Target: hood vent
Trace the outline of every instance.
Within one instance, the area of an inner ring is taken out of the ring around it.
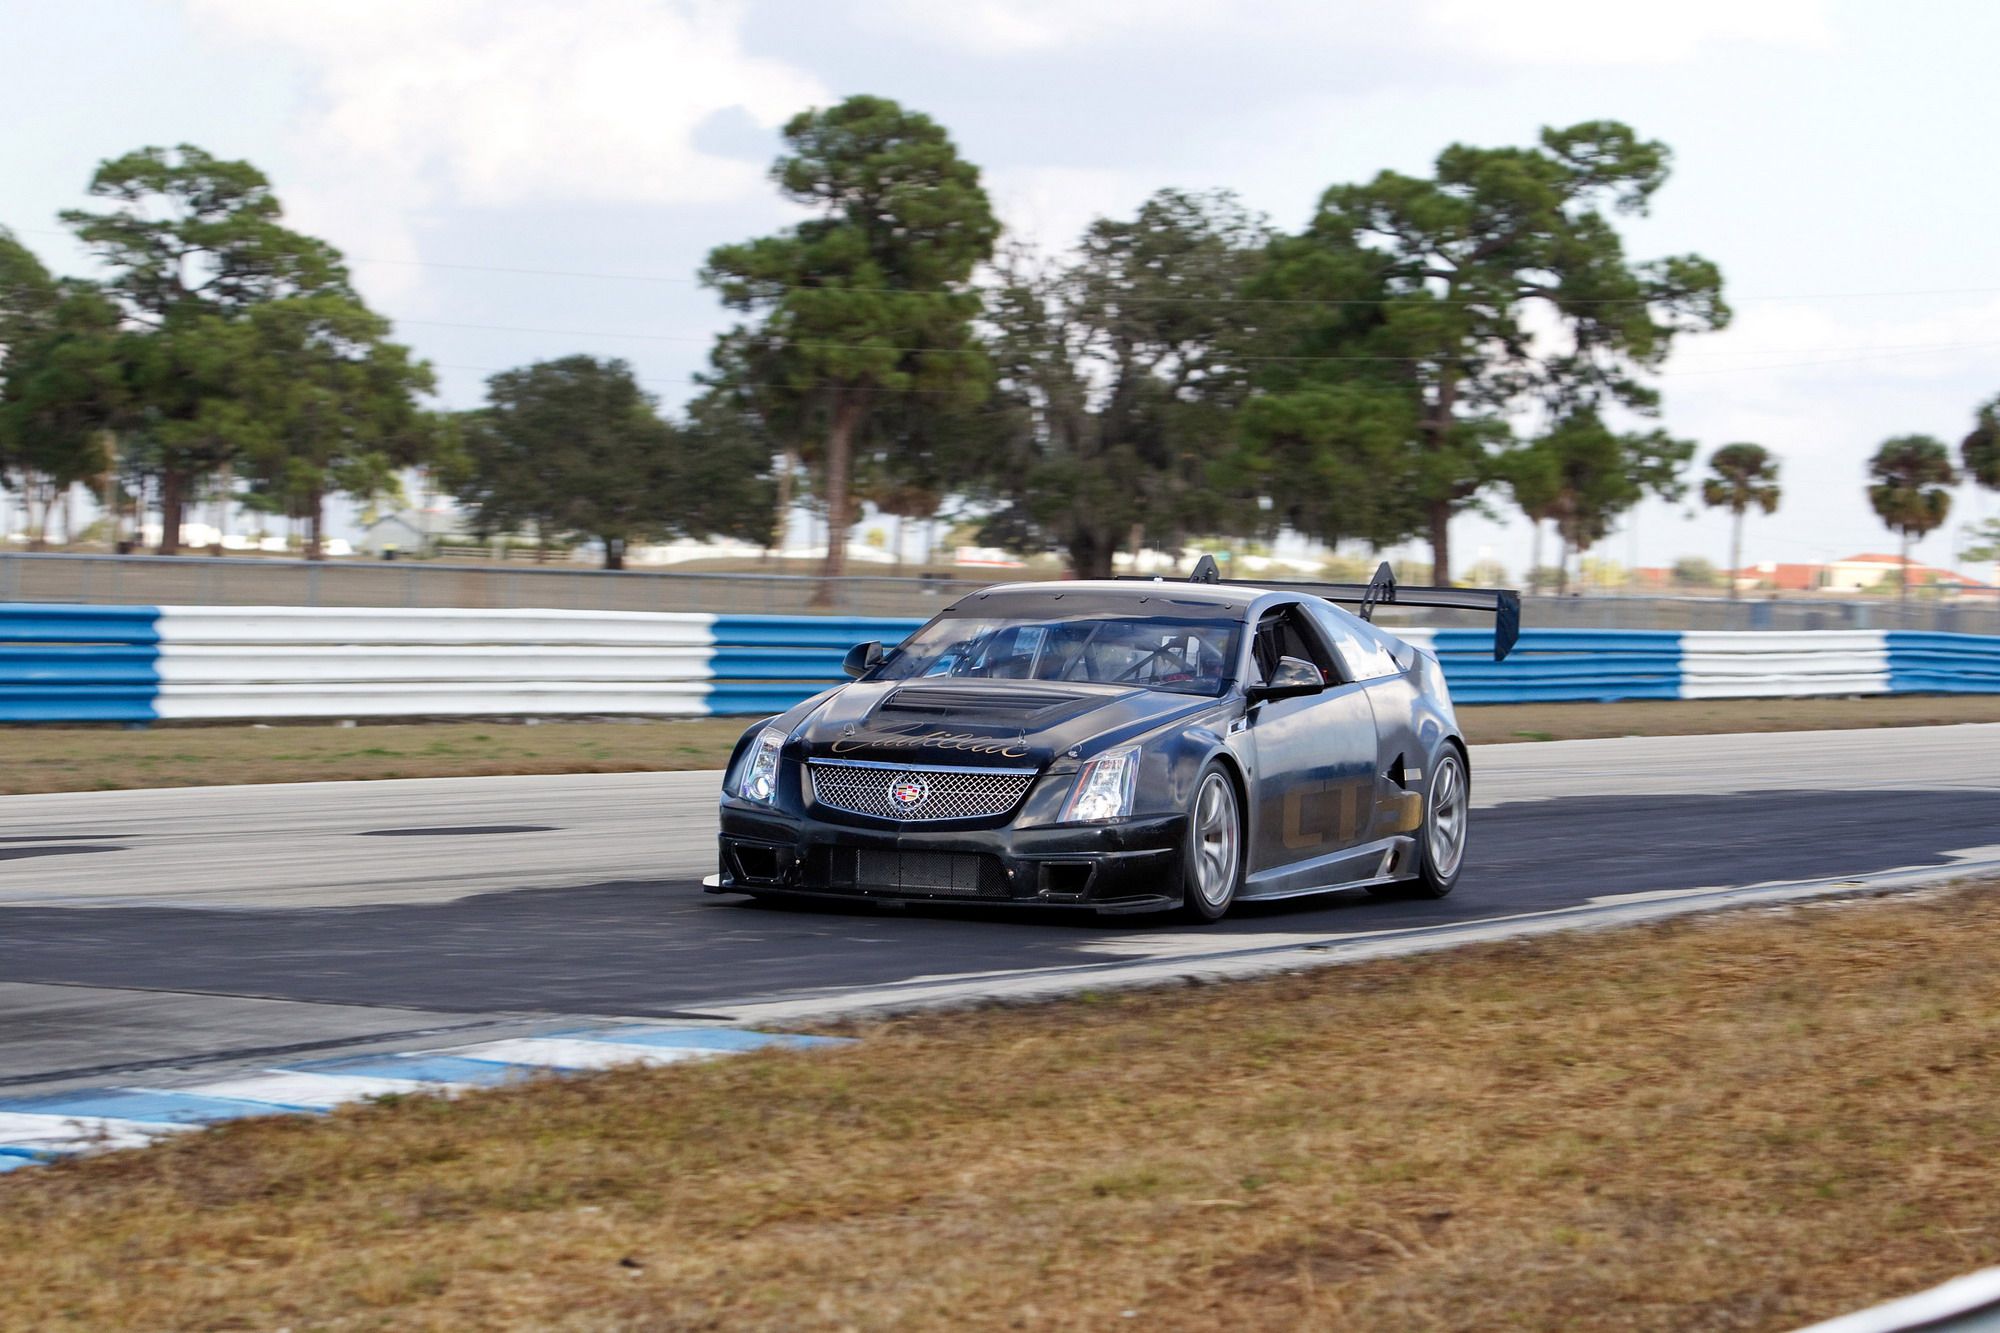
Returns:
[[[979,688],[939,685],[918,685],[899,688],[884,700],[877,711],[940,715],[979,714],[988,716],[1001,715],[1025,721],[1045,713],[1091,700],[1094,696],[1069,691],[1032,687]]]

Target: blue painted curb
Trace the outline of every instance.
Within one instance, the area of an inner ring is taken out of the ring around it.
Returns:
[[[813,1049],[853,1044],[850,1039],[661,1024],[628,1024],[614,1027],[578,1029],[448,1048],[309,1060],[209,1085],[177,1089],[99,1088],[0,1100],[0,1112],[29,1120],[26,1129],[13,1122],[21,1142],[0,1143],[0,1172],[88,1152],[110,1140],[126,1146],[192,1128],[256,1116],[324,1113],[337,1106],[382,1097],[384,1085],[424,1085],[424,1090],[447,1094],[473,1087],[492,1087],[539,1076],[562,1076],[600,1068],[667,1064],[689,1059],[711,1059],[766,1049]],[[310,1103],[279,1100],[279,1096],[310,1094]],[[258,1100],[255,1093],[267,1090],[275,1096]]]

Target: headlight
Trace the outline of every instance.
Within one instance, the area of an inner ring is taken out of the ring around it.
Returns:
[[[1062,812],[1062,821],[1100,822],[1118,818],[1131,813],[1140,750],[1135,745],[1108,750],[1086,763],[1079,775],[1074,789]]]
[[[743,798],[769,804],[774,800],[777,793],[779,754],[786,737],[782,730],[768,727],[756,738],[746,757],[736,785],[736,794]]]

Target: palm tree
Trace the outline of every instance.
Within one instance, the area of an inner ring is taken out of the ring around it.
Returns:
[[[1927,435],[1906,435],[1886,440],[1871,460],[1869,497],[1875,510],[1889,528],[1900,535],[1902,544],[1899,572],[1899,597],[1907,599],[1910,544],[1943,524],[1951,507],[1951,496],[1947,488],[1958,480],[1945,444]]]
[[[1754,504],[1767,514],[1776,512],[1781,493],[1778,483],[1779,467],[1777,459],[1764,447],[1753,443],[1733,443],[1718,449],[1708,461],[1712,475],[1703,481],[1701,498],[1708,507],[1728,508],[1732,514],[1732,537],[1728,579],[1729,597],[1734,600],[1738,595],[1737,575],[1741,567],[1741,542],[1744,514]]]
[[[1989,488],[2000,489],[2000,396],[1978,409],[1976,428],[1964,438],[1961,448],[1964,468],[1976,483]]]

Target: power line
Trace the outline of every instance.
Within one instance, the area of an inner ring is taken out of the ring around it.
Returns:
[[[1664,369],[1653,373],[1665,378],[1751,372],[1763,372],[1868,362],[1877,358],[1940,350],[1980,349],[2000,347],[2000,341],[1886,349],[1872,355],[1822,358],[1771,364],[1749,364],[1680,370]],[[886,394],[955,395],[956,389],[890,388],[883,386],[848,386],[829,379],[802,383],[779,381],[731,381],[716,381],[732,388],[769,389],[805,393],[820,389],[839,389],[847,394]],[[635,377],[642,383],[666,386],[702,385],[708,383],[700,374],[681,377]],[[433,362],[439,368],[489,374],[505,373],[522,367],[495,367]],[[1431,358],[1323,358],[1329,360],[1426,360]]]
[[[1399,297],[1313,298],[1269,298],[1234,296],[1139,296],[1126,294],[1120,300],[1150,303],[1210,304],[1272,306],[1492,305],[1501,297],[1467,298]],[[517,275],[688,285],[712,285],[697,277],[451,263],[434,261],[348,258],[350,263]],[[1730,303],[1753,303],[1996,294],[2000,286],[1982,287],[1809,293],[1794,295],[1726,296]],[[853,287],[759,282],[753,285],[760,291],[868,295],[928,295],[960,297],[985,289],[916,289],[885,287]],[[1567,305],[1609,305],[1660,304],[1660,297],[1572,298],[1563,302]],[[1508,301],[1548,296],[1548,292],[1525,290],[1506,295]]]
[[[476,264],[422,260],[371,258],[343,255],[345,263],[509,275],[692,286],[705,285],[703,278],[674,275]],[[1502,298],[1365,297],[1343,298],[1268,298],[1237,296],[1176,296],[1124,296],[1129,302],[1271,306],[1490,305]],[[1726,296],[1728,303],[1794,303],[1827,300],[1853,300],[2000,294],[2000,286]],[[758,291],[864,295],[932,296],[962,298],[991,288],[919,289],[884,287],[837,287],[814,284],[756,283]],[[1570,298],[1565,305],[1611,305],[1660,304],[1661,297]],[[40,228],[15,228],[17,234],[60,236],[74,239],[68,231]],[[1549,293],[1523,290],[1505,298],[1509,300],[1532,299]]]
[[[741,381],[732,379],[725,382],[728,388],[770,389],[806,393],[821,389],[839,389],[844,393],[867,394],[892,394],[955,395],[961,391],[954,389],[892,388],[882,386],[850,386],[827,380],[799,383],[776,381]],[[688,385],[702,385],[706,382],[699,374],[680,377],[634,376],[635,381],[642,384],[678,388]],[[501,374],[525,369],[521,366],[506,367],[478,366],[455,363],[431,362],[434,368],[486,374]]]
[[[1665,369],[1653,373],[1668,377],[1730,373],[1746,370],[1781,370],[1831,364],[1847,364],[1915,352],[1987,349],[2000,344],[1990,342],[1896,344],[1854,348],[1740,349],[1731,355],[1751,357],[1825,352],[1860,353],[1771,365],[1752,364]],[[394,321],[409,326],[549,336],[705,344],[713,340],[706,336],[554,328],[414,319]],[[694,284],[700,279],[659,275],[465,264],[415,260],[377,260],[352,258],[348,261],[447,270],[571,278]],[[1166,297],[1126,299],[1211,304],[1276,305],[1491,304],[1480,300],[1337,298]],[[1327,355],[1240,354],[1227,359],[1236,363],[1281,364],[1415,364],[1439,360],[1445,353],[1426,355],[1351,354]],[[1920,289],[1733,298],[1738,301],[1796,302],[1817,300],[1989,294],[2000,291],[2000,286],[1953,289]],[[890,288],[844,288],[772,284],[765,290],[828,293],[964,296],[964,291],[918,291]],[[828,350],[863,350],[913,355],[942,349],[894,347],[826,340],[795,340],[790,346]],[[67,232],[51,229],[23,228],[23,233],[68,236]],[[1602,302],[1651,303],[1645,298],[1603,298]],[[1707,350],[1695,346],[1687,350],[1698,357]],[[900,392],[953,392],[949,390],[896,390]],[[781,383],[748,387],[791,387]]]
[[[549,336],[706,344],[713,341],[712,337],[605,330],[568,329],[413,319],[404,319],[395,322],[410,326]],[[1990,342],[1963,343],[1890,344],[1855,347],[1733,349],[1732,356],[1803,355],[1825,353],[1861,353],[1864,360],[1871,355],[1986,348],[1997,344]],[[1426,355],[1353,354],[1321,355],[1241,354],[1223,358],[1224,363],[1376,363],[1409,364],[1437,361],[1453,354],[1443,352]],[[848,342],[799,339],[786,341],[786,347],[914,354],[947,350]],[[1658,373],[1713,373],[1717,370],[1764,367],[1713,367],[1700,370]],[[1709,349],[1693,347],[1689,352],[1698,355]]]
[[[1666,369],[1654,372],[1663,377],[1676,377],[1749,371],[1771,371],[1818,366],[1867,362],[1883,357],[1909,355],[1915,352],[1932,352],[1944,350],[1967,350],[2000,347],[2000,342],[1977,342],[1883,349],[1867,355],[1820,358],[1811,360],[1770,364],[1751,364],[1678,370]]]

